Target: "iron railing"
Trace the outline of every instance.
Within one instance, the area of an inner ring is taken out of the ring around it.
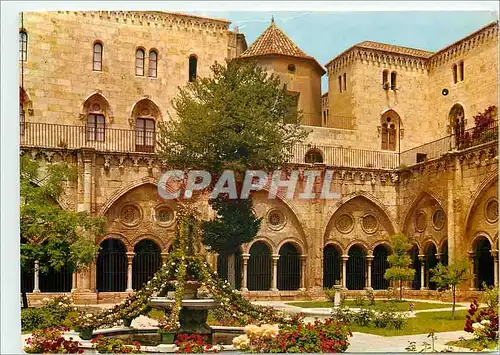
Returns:
[[[127,282],[127,262],[126,249],[120,241],[115,239],[107,239],[101,243],[101,250],[98,255],[97,262],[97,292],[123,292],[126,290]]]
[[[299,289],[300,285],[301,269],[301,264],[300,255],[295,247],[291,243],[287,243],[280,248],[279,257],[277,264],[277,288],[280,290],[295,290]]]
[[[360,290],[364,289],[365,285],[366,275],[366,261],[365,256],[363,252],[360,247],[356,246],[350,248],[349,252],[349,256],[346,267],[347,276],[346,285],[347,289],[352,290]]]
[[[302,164],[307,163],[343,167],[383,169],[395,169],[402,165],[410,166],[431,159],[437,158],[454,149],[462,150],[498,139],[498,121],[494,121],[486,126],[469,129],[457,135],[450,135],[400,153],[394,152],[367,150],[337,146],[304,144],[296,144],[291,148],[290,164]],[[97,135],[90,133],[86,126],[77,126],[29,122],[22,122],[21,126],[20,145],[24,147],[54,148],[69,149],[92,148],[100,151],[126,153],[136,152],[145,153],[153,153],[157,150],[158,132],[148,132],[123,129],[105,128]]]
[[[132,263],[132,288],[135,290],[139,290],[151,279],[161,266],[161,249],[154,241],[146,239],[139,242],[134,249],[135,254]]]
[[[341,254],[333,245],[329,245],[324,248],[323,255],[323,287],[330,288],[334,286],[336,282],[341,280]]]

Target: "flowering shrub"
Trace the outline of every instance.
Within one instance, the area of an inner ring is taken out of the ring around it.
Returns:
[[[349,345],[348,337],[353,335],[344,325],[331,318],[323,321],[317,320],[312,324],[306,324],[302,323],[290,325],[282,325],[280,330],[277,326],[267,324],[259,327],[254,325],[245,327],[245,334],[233,339],[233,344],[238,350],[262,353],[290,353],[294,352],[319,353],[328,353],[345,352]]]
[[[96,316],[92,313],[87,313],[83,311],[80,311],[78,316],[75,319],[73,323],[75,330],[79,330],[87,328],[90,328],[95,329],[96,327]]]
[[[466,320],[465,324],[464,331],[469,332],[474,334],[477,339],[496,340],[498,339],[498,327],[499,325],[498,312],[496,308],[490,307],[479,309],[478,304],[476,300],[474,300],[470,307],[466,316]]]
[[[203,336],[195,334],[188,335],[184,334],[179,334],[174,344],[178,346],[177,353],[210,353],[208,352],[216,353],[218,349],[213,348],[211,344],[207,344]]]
[[[21,315],[22,331],[30,331],[40,329],[56,327],[62,324],[64,324],[70,313],[75,309],[71,298],[67,296],[60,296],[52,299],[44,298],[39,307],[23,309]]]
[[[116,353],[120,354],[135,353],[141,353],[140,348],[141,350],[141,345],[137,342],[133,342],[133,345],[124,345],[123,340],[119,339],[111,339],[107,338],[100,334],[99,336],[91,340],[91,343],[94,344],[96,350],[100,353]]]
[[[24,348],[24,352],[29,353],[43,354],[46,353],[83,353],[83,349],[78,349],[81,344],[77,341],[73,341],[71,337],[67,341],[63,336],[63,332],[70,330],[67,328],[54,328],[50,329],[45,329],[34,332],[26,341],[27,344]]]

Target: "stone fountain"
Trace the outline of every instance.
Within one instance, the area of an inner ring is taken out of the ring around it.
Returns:
[[[180,309],[179,318],[180,327],[177,333],[196,334],[205,336],[210,343],[212,339],[212,329],[207,323],[208,311],[219,306],[218,302],[211,298],[202,298],[199,291],[200,283],[196,281],[186,281]],[[169,292],[166,297],[151,297],[148,303],[153,308],[165,310],[173,307],[175,303],[173,292]],[[175,285],[175,281],[170,282]]]

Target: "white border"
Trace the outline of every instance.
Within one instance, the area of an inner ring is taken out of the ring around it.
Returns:
[[[1,5],[1,123],[1,159],[0,163],[1,209],[0,229],[1,233],[1,262],[0,293],[1,297],[0,312],[1,318],[0,323],[1,331],[0,354],[21,353],[19,294],[20,283],[19,232],[19,154],[18,139],[19,135],[18,116],[18,95],[19,79],[17,71],[12,69],[18,66],[18,13],[22,11],[77,10],[166,10],[175,12],[206,11],[324,11],[476,11],[485,11],[498,12],[498,3],[494,1],[441,1],[437,2],[425,1],[408,1],[404,2],[388,1],[365,1],[355,2],[341,1],[335,2],[315,1],[251,2],[247,1],[235,2],[210,2],[182,1],[160,2],[146,1],[142,2],[84,1],[67,2],[51,1],[3,1]]]

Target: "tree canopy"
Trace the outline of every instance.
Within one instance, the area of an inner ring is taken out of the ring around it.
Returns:
[[[392,235],[391,240],[392,254],[388,256],[387,260],[391,267],[386,270],[384,277],[388,280],[398,281],[400,290],[400,300],[403,300],[403,281],[409,281],[413,280],[415,273],[414,269],[410,268],[411,262],[411,258],[408,252],[411,246],[406,235],[400,233]]]

